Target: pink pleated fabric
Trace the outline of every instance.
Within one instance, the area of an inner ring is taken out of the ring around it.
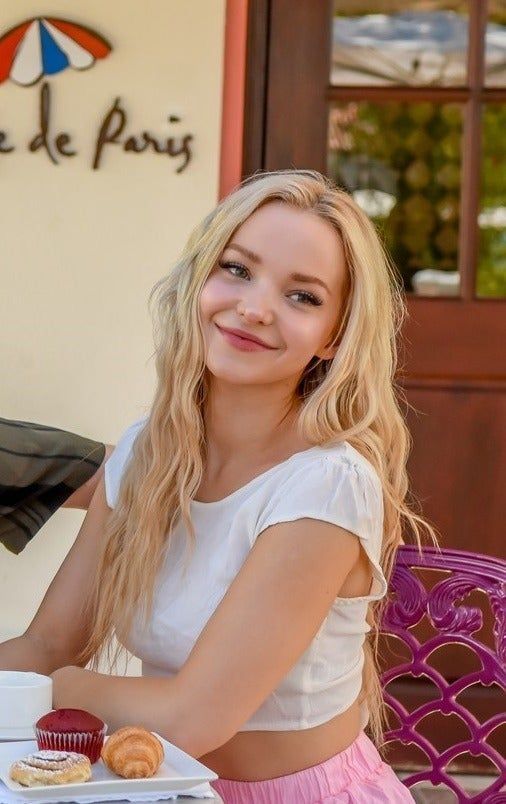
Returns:
[[[370,739],[362,732],[347,749],[319,765],[292,774],[263,781],[247,782],[219,779],[211,784],[226,804],[402,804],[415,801],[409,791],[397,778],[390,766],[384,763]]]

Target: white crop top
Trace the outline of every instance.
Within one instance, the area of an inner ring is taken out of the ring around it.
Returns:
[[[373,579],[370,595],[353,598],[336,598],[317,634],[293,668],[240,730],[299,730],[322,724],[348,708],[358,696],[362,685],[363,643],[369,628],[366,619],[368,603],[385,595],[387,586],[379,561],[382,536],[383,504],[380,480],[371,464],[349,444],[345,442],[336,446],[310,448],[267,470],[223,499],[213,502],[191,501],[191,514],[196,533],[196,546],[184,579],[182,574],[185,558],[186,536],[182,525],[177,525],[156,582],[151,622],[147,628],[136,617],[125,647],[142,660],[142,675],[159,676],[176,674],[185,662],[198,637],[242,566],[257,537],[272,524],[304,518],[316,519],[335,524],[357,535],[372,565]],[[145,422],[141,420],[130,427],[123,435],[105,466],[106,499],[111,509],[116,504],[122,474],[135,439]],[[362,714],[362,726],[368,721],[365,708]]]

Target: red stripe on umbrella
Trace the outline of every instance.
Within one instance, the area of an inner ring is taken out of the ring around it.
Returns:
[[[8,78],[17,48],[26,31],[34,20],[29,20],[7,32],[4,36],[0,38],[0,84]]]
[[[107,56],[111,50],[111,47],[105,39],[89,29],[81,25],[77,25],[68,21],[55,18],[47,18],[49,22],[61,31],[66,34],[90,53],[96,58],[103,58]]]

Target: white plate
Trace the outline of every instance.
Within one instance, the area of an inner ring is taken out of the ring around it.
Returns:
[[[0,727],[0,742],[6,741],[33,740],[35,739],[34,727],[10,728],[4,728]]]
[[[28,799],[49,798],[53,797],[68,800],[75,796],[96,796],[98,802],[102,795],[105,799],[108,794],[115,794],[178,792],[218,778],[215,773],[174,745],[159,737],[165,752],[164,761],[155,775],[146,779],[133,779],[129,780],[119,777],[109,770],[100,759],[92,767],[92,777],[88,782],[62,785],[49,785],[34,787],[25,787],[9,778],[9,768],[14,761],[38,750],[36,742],[13,742],[0,744],[0,778],[9,789]]]

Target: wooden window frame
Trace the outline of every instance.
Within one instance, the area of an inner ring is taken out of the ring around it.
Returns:
[[[460,278],[460,299],[469,301],[476,298],[476,277],[478,258],[478,242],[479,238],[478,219],[480,196],[481,166],[481,109],[483,104],[492,101],[506,100],[506,89],[485,87],[485,35],[488,18],[488,1],[475,2],[469,0],[469,33],[467,63],[467,82],[465,86],[447,87],[364,86],[348,87],[327,84],[326,96],[327,103],[345,100],[380,102],[392,101],[403,102],[427,101],[437,103],[457,102],[464,105],[460,198],[459,252],[458,267]]]
[[[438,296],[433,298],[457,301],[477,301],[490,304],[501,303],[502,299],[476,296],[476,281],[479,239],[478,215],[480,202],[482,106],[487,103],[506,102],[506,88],[492,88],[484,86],[484,64],[485,32],[488,19],[488,0],[469,0],[468,76],[466,85],[454,87],[356,86],[330,85],[330,75],[333,2],[328,0],[250,0],[249,7],[245,111],[245,135],[243,145],[243,176],[250,175],[259,169],[276,169],[279,165],[279,151],[282,143],[284,166],[311,167],[326,173],[328,104],[341,101],[458,102],[464,105],[460,198],[459,255],[460,295],[454,298]],[[296,40],[303,44],[303,37],[297,38],[297,30],[309,32],[314,51],[304,63],[304,71],[290,82],[290,98],[295,108],[305,108],[304,126],[296,138],[290,135],[289,126],[296,120],[297,110],[291,119],[286,113],[286,79],[281,93],[276,81],[268,82],[270,70],[280,71],[279,61],[286,57],[288,65],[293,58],[292,49]],[[272,158],[269,149],[269,122],[283,108],[286,119],[284,126],[277,125],[276,157]],[[286,29],[286,20],[290,18],[290,30]],[[408,294],[408,298],[415,298],[415,294]],[[276,37],[276,48],[271,44]]]

